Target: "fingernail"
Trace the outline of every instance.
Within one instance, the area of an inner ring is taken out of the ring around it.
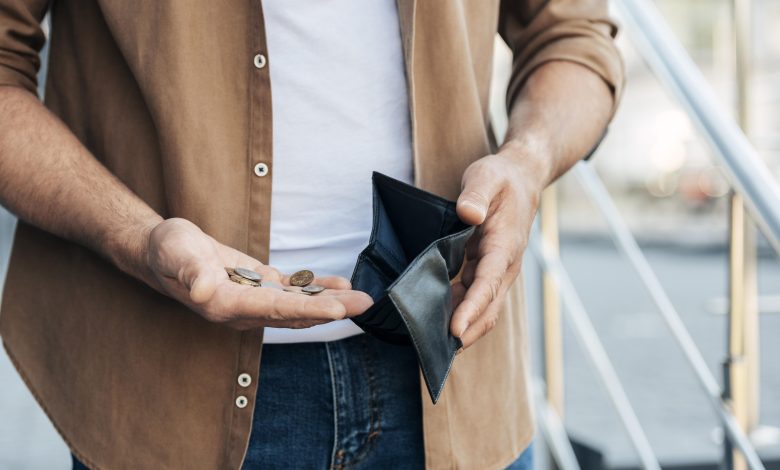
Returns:
[[[467,205],[477,210],[481,218],[486,216],[486,209],[481,205],[472,201],[468,200],[465,200],[461,201],[462,206],[463,205]]]

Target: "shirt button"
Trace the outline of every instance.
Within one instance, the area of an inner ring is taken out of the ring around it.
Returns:
[[[248,403],[248,399],[244,396],[238,396],[236,399],[235,403],[238,408],[242,409],[246,407]]]
[[[238,383],[240,386],[245,388],[251,385],[252,380],[250,375],[246,373],[243,373],[238,376]]]
[[[267,175],[269,170],[269,166],[265,163],[257,163],[254,167],[254,171],[255,175],[259,177],[263,177]]]
[[[267,62],[267,61],[266,57],[262,54],[258,54],[254,56],[254,66],[258,69],[262,69],[266,66]]]

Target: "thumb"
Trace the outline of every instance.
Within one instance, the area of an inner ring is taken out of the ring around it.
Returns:
[[[476,171],[467,171],[464,175],[463,188],[457,201],[456,208],[457,214],[462,221],[471,225],[480,225],[485,221],[492,201],[498,192],[498,185],[484,172],[478,170]]]
[[[210,264],[198,259],[196,259],[187,264],[180,272],[179,280],[184,284],[189,291],[190,298],[194,303],[199,304],[207,302],[213,295],[216,290],[217,282],[217,276],[213,268]]]

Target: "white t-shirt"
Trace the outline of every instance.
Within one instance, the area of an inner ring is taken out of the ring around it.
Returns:
[[[407,182],[413,181],[413,169],[408,96],[396,0],[371,0],[359,1],[263,0],[272,94],[274,154],[271,176],[273,180],[271,216],[270,264],[288,274],[304,268],[313,270],[316,275],[338,275],[350,278],[357,256],[369,240],[372,221],[372,198],[371,173],[375,170]],[[265,328],[264,343],[332,341],[363,332],[348,319],[302,329]]]

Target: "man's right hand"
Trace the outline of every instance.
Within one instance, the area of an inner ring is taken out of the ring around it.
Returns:
[[[325,287],[324,292],[311,296],[301,295],[273,288],[246,286],[230,281],[224,267],[241,267],[254,270],[263,276],[263,280],[289,286],[289,278],[278,271],[241,252],[218,242],[187,220],[174,218],[159,223],[150,232],[145,259],[157,289],[181,302],[211,322],[222,323],[239,330],[268,326],[273,327],[304,328],[357,315],[365,311],[374,302],[366,293],[351,290],[351,284],[347,279],[335,276],[315,278],[314,283]]]
[[[60,120],[42,105],[35,95],[14,87],[0,87],[0,203],[24,220],[48,232],[81,244],[100,254],[120,269],[185,304],[208,320],[244,329],[266,326],[302,328],[360,314],[373,303],[367,294],[350,290],[350,283],[346,279],[334,277],[315,279],[327,289],[317,295],[306,296],[269,288],[244,286],[229,280],[224,267],[242,267],[258,271],[267,280],[284,284],[289,281],[277,271],[238,251],[221,244],[184,219],[162,220],[156,212],[103,166]]]

